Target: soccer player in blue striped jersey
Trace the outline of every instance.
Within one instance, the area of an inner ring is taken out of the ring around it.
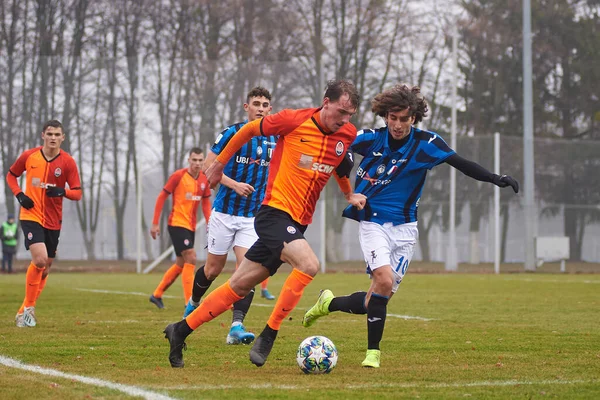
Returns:
[[[256,136],[242,147],[225,166],[223,178],[215,199],[208,227],[208,252],[206,264],[197,270],[194,281],[193,292],[184,313],[185,318],[199,305],[200,300],[215,279],[223,271],[229,250],[233,248],[236,258],[237,269],[247,251],[258,238],[254,228],[254,217],[263,200],[267,183],[268,167],[276,144],[277,136]],[[205,165],[210,165],[216,158],[238,130],[248,122],[268,115],[272,108],[270,91],[261,87],[255,87],[248,93],[244,107],[248,120],[231,125],[221,132],[216,139],[207,157]],[[254,294],[254,289],[246,297],[234,304],[232,325],[226,340],[226,344],[250,344],[254,339],[254,334],[245,330],[243,322],[251,304]],[[261,296],[270,300],[274,299],[266,287],[267,279],[262,284]]]
[[[460,157],[437,133],[418,129],[415,125],[423,119],[428,111],[427,104],[418,87],[398,85],[377,95],[372,101],[372,111],[384,119],[386,126],[378,129],[367,129],[359,132],[351,147],[352,151],[364,156],[356,172],[355,192],[364,194],[368,199],[362,211],[350,206],[343,211],[344,217],[359,221],[359,237],[371,284],[367,292],[356,292],[347,296],[335,297],[330,290],[323,290],[314,306],[306,312],[302,322],[305,327],[311,326],[316,319],[335,311],[367,315],[368,340],[366,358],[362,363],[363,367],[379,368],[380,364],[380,346],[386,319],[388,301],[397,290],[411,261],[418,240],[417,219],[417,209],[428,170],[442,163],[446,163],[474,179],[495,184],[500,187],[511,186],[514,192],[518,192],[518,182],[510,176],[494,174],[476,163]]]

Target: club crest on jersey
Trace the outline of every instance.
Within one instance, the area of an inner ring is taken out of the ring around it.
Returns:
[[[385,170],[385,164],[380,164],[382,165],[379,165],[376,171],[376,174],[379,175],[383,174]]]
[[[206,183],[201,183],[200,187],[202,192],[203,191],[204,191],[206,187],[205,184]]]
[[[257,147],[256,151],[257,157],[260,157],[262,155],[263,151],[262,147]]]
[[[336,145],[336,154],[337,156],[341,156],[344,152],[345,150],[344,145],[342,141],[338,141],[338,142]]]
[[[185,239],[184,241],[184,245],[187,246],[189,246],[190,242],[189,239]]]
[[[30,242],[33,238],[33,234],[32,232],[28,232],[27,237]]]
[[[62,172],[61,168],[56,168],[54,171],[54,176],[58,178],[59,177],[61,176]]]
[[[288,233],[293,234],[297,233],[296,232],[296,228],[292,226],[288,226],[287,229]]]

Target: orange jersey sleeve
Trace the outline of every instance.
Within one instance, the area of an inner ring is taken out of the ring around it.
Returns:
[[[261,120],[257,119],[246,124],[235,134],[227,145],[223,149],[216,159],[223,164],[226,164],[237,151],[241,149],[243,145],[249,141],[252,137],[260,135],[260,126]]]
[[[287,110],[265,117],[261,120],[261,130],[262,134],[280,135],[270,164],[268,183],[263,204],[285,211],[298,223],[306,225],[311,222],[319,196],[336,167],[340,164],[344,157],[348,148],[356,137],[356,129],[353,124],[348,123],[335,133],[329,133],[319,122],[319,108]]]
[[[23,152],[8,171],[16,178],[26,172],[26,188],[24,192],[34,201],[34,207],[29,210],[22,208],[20,212],[20,220],[36,221],[44,227],[53,230],[60,230],[62,223],[62,209],[63,197],[46,197],[46,189],[51,186],[64,187],[68,198],[78,201],[81,197],[81,183],[75,160],[66,152],[61,150],[59,154],[51,160],[46,159],[41,146]],[[11,190],[17,194],[21,189],[11,184]]]
[[[157,225],[159,223],[160,215],[161,215],[164,204],[169,195],[170,194],[163,189],[159,194],[156,200],[153,218],[152,223],[153,225]]]
[[[173,206],[168,221],[168,225],[182,227],[195,232],[196,226],[198,206],[208,191],[208,196],[210,196],[210,190],[208,182],[205,175],[201,172],[196,179],[189,173],[186,167],[177,171],[170,177],[164,188],[168,193],[172,193],[173,199]]]
[[[345,177],[340,177],[336,174],[334,174],[334,178],[335,178],[343,194],[347,194],[352,192],[352,187],[349,178]]]
[[[199,177],[200,183],[200,187],[204,186],[204,190],[202,194],[202,209],[205,220],[207,225],[210,218],[212,206],[211,197],[212,193],[211,192],[209,183],[207,178],[205,174],[201,172]]]

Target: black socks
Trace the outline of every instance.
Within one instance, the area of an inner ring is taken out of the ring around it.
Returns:
[[[368,349],[374,349],[379,350],[379,344],[382,338],[387,311],[387,306],[389,299],[388,297],[372,293],[367,309],[368,346]]]
[[[335,297],[331,302],[329,306],[329,312],[340,311],[348,313],[357,314],[366,314],[367,312],[365,305],[366,292],[356,292],[346,296]]]
[[[211,285],[214,280],[208,280],[205,274],[204,270],[205,266],[203,265],[196,271],[193,285],[192,300],[193,302],[198,303]]]

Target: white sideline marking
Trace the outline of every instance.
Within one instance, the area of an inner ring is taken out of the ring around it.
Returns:
[[[0,355],[0,364],[4,365],[11,368],[15,368],[39,374],[77,381],[85,384],[107,388],[119,391],[132,396],[142,397],[149,400],[174,400],[174,398],[158,393],[143,389],[139,387],[116,383],[96,378],[92,378],[74,374],[66,373],[56,370],[33,365],[24,364],[17,360]]]
[[[387,314],[388,317],[393,317],[406,320],[415,320],[428,321],[432,321],[433,319],[416,316],[401,315],[395,314]]]
[[[77,288],[74,290],[80,291],[97,293],[110,294],[134,295],[139,296],[145,296],[149,297],[149,293],[137,292],[113,291],[109,290],[91,289],[81,288]],[[164,295],[161,297],[166,298],[176,298],[177,300],[181,296]]]
[[[457,383],[433,383],[429,384],[407,383],[392,383],[347,385],[339,385],[339,383],[333,383],[331,387],[338,389],[358,389],[381,388],[452,388],[485,387],[500,387],[522,385],[560,385],[597,383],[597,380],[554,380],[526,381],[511,380],[507,381],[488,381]],[[305,390],[308,388],[303,385],[275,385],[268,383],[263,384],[237,385],[200,385],[186,386],[182,385],[154,387],[155,389],[170,390],[219,390],[242,389],[262,389]],[[328,385],[322,385],[320,389],[327,389]]]
[[[113,294],[133,295],[144,296],[148,296],[148,293],[136,292],[115,291],[95,289],[76,288],[76,290],[80,291],[100,293]],[[432,321],[433,319],[416,316],[401,315],[395,314],[387,314],[387,316],[407,320],[411,320]],[[252,306],[265,307],[273,307],[274,303],[271,304],[257,303],[252,302]],[[170,298],[180,298],[177,296],[173,296],[163,295],[163,297]],[[306,307],[295,307],[296,310],[306,310]],[[138,322],[136,321],[130,321],[133,322]]]

